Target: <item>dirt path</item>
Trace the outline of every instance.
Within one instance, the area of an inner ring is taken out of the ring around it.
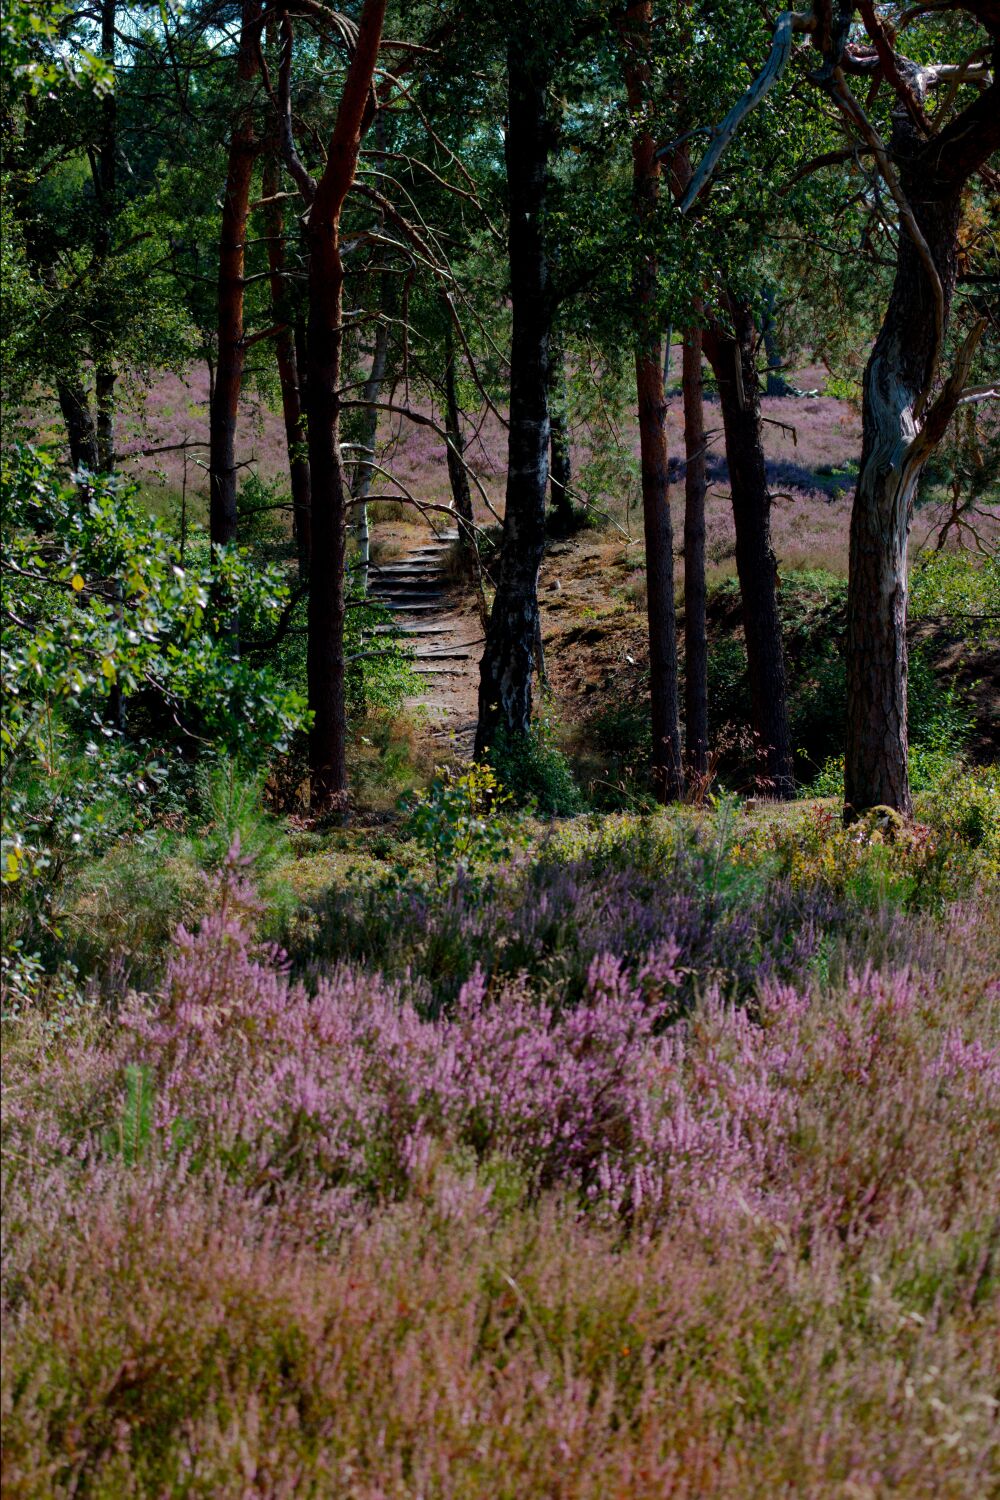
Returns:
[[[471,759],[477,716],[477,702],[482,633],[479,618],[473,606],[459,599],[446,571],[449,552],[459,534],[450,530],[424,537],[420,545],[387,562],[371,565],[370,594],[393,613],[397,630],[413,641],[416,673],[424,680],[424,690],[407,701],[426,710],[428,732],[441,759]]]

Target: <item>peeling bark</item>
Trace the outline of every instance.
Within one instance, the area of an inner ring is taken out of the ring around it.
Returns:
[[[907,540],[921,470],[944,429],[931,435],[929,415],[919,418],[939,355],[939,319],[949,313],[957,276],[961,194],[967,179],[1000,139],[1000,89],[995,82],[964,115],[927,143],[903,104],[894,110],[891,149],[901,188],[937,274],[939,288],[934,287],[921,245],[904,228],[899,231],[894,282],[884,320],[864,374],[862,459],[851,522],[847,634],[848,711],[845,766],[845,818],[850,819],[870,807],[884,804],[907,816],[912,809],[908,777],[907,677]]]
[[[515,30],[508,42],[508,85],[509,113],[505,149],[510,214],[509,245],[512,321],[508,471],[500,571],[480,669],[479,712],[475,745],[477,759],[485,755],[499,727],[518,737],[529,733],[536,645],[539,629],[537,581],[545,543],[545,508],[548,483],[550,431],[547,399],[552,301],[542,227],[548,174],[549,132],[546,110],[548,71],[535,36]]]

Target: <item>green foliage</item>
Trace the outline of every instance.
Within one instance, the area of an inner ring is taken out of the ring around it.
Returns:
[[[918,557],[911,571],[909,607],[910,618],[914,620],[932,620],[950,625],[960,635],[974,644],[985,645],[1000,632],[1000,557],[995,555],[983,557],[966,551],[954,552],[940,550],[925,553]]]
[[[255,758],[284,743],[304,721],[304,700],[294,691],[281,688],[271,673],[232,658],[212,590],[273,618],[285,594],[277,574],[258,574],[235,552],[220,557],[214,579],[207,566],[184,568],[168,535],[138,509],[129,490],[110,481],[90,481],[84,489],[63,485],[46,456],[21,446],[2,458],[2,515],[5,539],[2,680],[4,701],[0,743],[4,787],[3,880],[12,883],[49,866],[53,847],[68,837],[72,845],[86,845],[88,832],[108,821],[93,790],[103,783],[119,795],[149,796],[147,783],[161,780],[165,722],[175,743],[178,725],[211,734],[216,743]],[[141,739],[125,745],[107,719],[109,693],[118,687],[157,730],[156,750]],[[91,769],[81,778],[81,758]]]
[[[571,816],[582,809],[582,794],[574,779],[569,761],[556,743],[554,730],[549,720],[543,717],[535,720],[528,735],[514,735],[501,728],[489,750],[489,761],[503,784],[510,789],[520,805],[531,807],[543,816]]]
[[[583,776],[589,804],[596,809],[617,811],[653,803],[652,791],[647,786],[651,752],[651,737],[648,703],[644,697],[636,701],[624,699],[610,703],[588,719],[586,726],[587,759],[596,757],[597,765]]]
[[[497,863],[508,856],[520,838],[518,821],[514,815],[514,802],[489,765],[474,764],[461,775],[448,768],[438,770],[429,788],[414,794],[407,804],[409,812],[406,829],[431,865],[436,887],[442,888],[453,880],[459,870],[470,873],[480,866]]]
[[[133,1063],[126,1065],[124,1071],[125,1093],[120,1119],[106,1144],[109,1154],[119,1154],[127,1167],[133,1167],[140,1163],[148,1149],[151,1133],[155,1087],[151,1071],[148,1067]]]
[[[112,84],[111,72],[106,62],[93,51],[82,45],[73,33],[67,40],[67,21],[72,25],[75,19],[71,5],[62,0],[5,0],[0,26],[0,48],[3,52],[5,87],[18,94],[33,95],[65,85],[86,85],[99,92],[107,92]]]
[[[196,793],[199,811],[197,827],[189,842],[189,855],[196,866],[209,871],[219,871],[224,865],[234,840],[238,839],[242,856],[252,863],[256,878],[265,876],[289,854],[287,834],[281,822],[265,809],[263,802],[267,767],[244,767],[233,757],[223,757],[199,767],[196,777]]]

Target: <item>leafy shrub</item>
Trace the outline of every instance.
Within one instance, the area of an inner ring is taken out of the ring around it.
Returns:
[[[223,557],[215,567],[184,567],[168,535],[135,504],[130,490],[111,481],[92,481],[85,492],[60,483],[49,460],[27,447],[3,454],[4,587],[2,764],[5,784],[2,879],[11,885],[88,852],[95,794],[109,780],[141,809],[157,773],[143,744],[122,747],[106,720],[108,695],[112,687],[157,703],[180,722],[195,720],[222,745],[256,758],[286,741],[304,721],[304,699],[279,687],[271,673],[233,659],[222,625],[220,595],[265,617],[277,613],[284,591],[275,574],[255,572],[234,552]],[[76,775],[82,763],[90,765],[87,776]]]
[[[981,832],[994,809],[1000,811],[995,785],[973,776],[968,792],[962,791],[962,775],[952,763],[946,783],[938,780],[936,795],[919,803],[925,821],[909,822],[888,808],[874,808],[848,827],[842,825],[839,807],[815,805],[790,822],[759,825],[740,852],[752,862],[766,854],[777,857],[777,870],[799,887],[819,881],[836,895],[862,907],[890,906],[940,910],[949,902],[974,892],[999,868],[989,835]],[[946,784],[955,791],[954,817],[942,816]]]
[[[949,623],[964,637],[976,643],[985,645],[996,636],[1000,620],[1000,558],[993,556],[982,557],[967,551],[953,552],[941,550],[922,553],[911,570],[909,608],[913,620],[929,619]]]
[[[567,757],[557,746],[553,727],[546,718],[534,720],[528,735],[514,735],[501,727],[489,749],[489,761],[501,782],[522,806],[530,805],[544,817],[569,816],[581,810],[582,798]]]
[[[516,820],[512,817],[514,803],[489,765],[475,764],[461,775],[446,767],[438,770],[428,789],[416,793],[404,804],[409,811],[405,827],[432,866],[435,887],[441,888],[460,873],[467,875],[481,865],[494,864],[509,856],[518,835]]]

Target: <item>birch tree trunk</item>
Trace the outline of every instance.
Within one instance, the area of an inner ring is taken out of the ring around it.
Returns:
[[[370,562],[370,532],[367,501],[370,493],[373,473],[372,463],[364,460],[374,458],[378,427],[378,411],[376,407],[385,377],[389,345],[389,328],[387,323],[381,320],[376,325],[375,339],[369,375],[364,387],[364,400],[366,404],[360,430],[360,442],[368,452],[359,454],[352,487],[352,526],[359,550],[359,563],[363,591],[367,593]]]

